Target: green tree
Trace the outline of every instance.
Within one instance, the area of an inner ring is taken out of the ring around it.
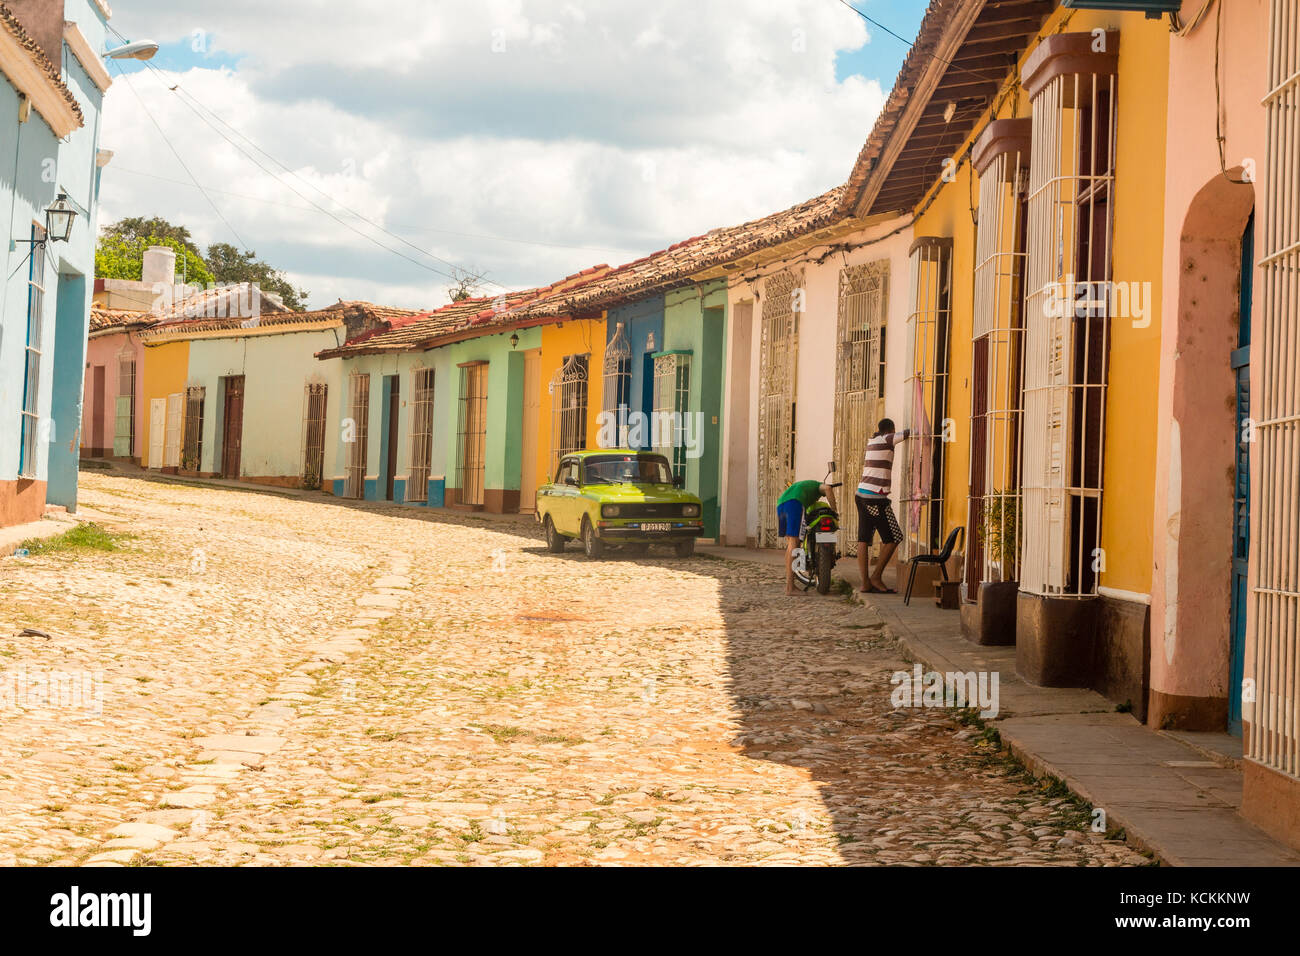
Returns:
[[[207,284],[215,281],[213,274],[197,251],[175,235],[148,234],[141,236],[114,232],[112,227],[108,227],[97,243],[95,259],[95,273],[98,278],[122,279],[139,281],[142,277],[143,254],[149,246],[158,245],[170,247],[177,253],[176,278],[179,283],[183,279],[189,284]]]
[[[207,248],[207,261],[218,282],[230,283],[248,282],[257,284],[261,291],[275,293],[292,311],[304,311],[309,294],[307,290],[295,288],[282,271],[278,270],[258,258],[253,250],[241,251],[229,243],[212,243]]]

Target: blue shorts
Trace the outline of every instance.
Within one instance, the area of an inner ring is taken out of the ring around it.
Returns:
[[[803,508],[800,502],[796,500],[790,500],[777,505],[778,526],[778,535],[784,537],[799,537],[803,519]]]

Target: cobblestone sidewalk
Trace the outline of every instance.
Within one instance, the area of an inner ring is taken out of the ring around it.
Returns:
[[[1120,840],[1091,832],[1085,809],[1018,773],[947,710],[891,708],[889,675],[907,667],[873,611],[833,597],[784,598],[771,568],[701,557],[684,561],[665,555],[588,562],[576,552],[549,556],[532,526],[405,509],[86,474],[83,500],[110,528],[135,535],[116,551],[71,551],[0,560],[0,667],[9,675],[102,674],[100,707],[6,705],[0,716],[0,863],[185,864],[995,864],[1128,865],[1148,862]]]

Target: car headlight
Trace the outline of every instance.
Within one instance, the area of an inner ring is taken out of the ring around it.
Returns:
[[[601,515],[605,518],[615,518],[619,516],[620,510],[618,505],[610,504],[606,504],[601,506]]]
[[[695,504],[687,504],[682,507],[682,515],[685,517],[698,517],[700,513],[700,506]]]

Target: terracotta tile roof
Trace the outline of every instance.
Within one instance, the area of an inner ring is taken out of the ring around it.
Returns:
[[[664,291],[687,284],[695,274],[816,231],[846,218],[839,208],[843,187],[837,188],[777,213],[735,226],[714,229],[612,270],[589,281],[546,295],[503,316],[506,321],[551,316],[594,314],[620,302]]]
[[[213,317],[199,317],[154,323],[142,331],[141,336],[146,339],[169,338],[182,338],[220,331],[253,331],[259,329],[291,327],[297,325],[321,323],[344,324],[345,316],[343,310],[333,307],[321,310],[298,312],[286,310],[275,312],[263,312],[256,317],[235,316]]]
[[[51,62],[39,45],[26,31],[12,12],[4,3],[0,3],[0,28],[10,35],[24,50],[30,58],[55,86],[77,118],[79,124],[84,124],[84,116],[79,104],[71,91],[63,82],[61,69]]]
[[[170,306],[154,310],[149,314],[160,325],[181,322],[196,322],[227,323],[212,326],[216,328],[236,327],[254,314],[260,314],[264,320],[269,314],[290,312],[279,297],[273,293],[256,290],[250,283],[244,282],[204,289],[173,302]]]
[[[525,304],[566,289],[571,289],[608,272],[609,267],[603,264],[594,266],[544,287],[502,293],[497,296],[476,297],[445,305],[437,309],[411,315],[400,321],[350,337],[343,346],[318,352],[317,357],[323,359],[352,355],[423,350],[451,342],[529,324],[518,319],[514,310]]]
[[[153,320],[147,317],[146,313],[137,311],[98,308],[92,307],[90,311],[89,331],[93,333],[118,329],[136,328],[151,324]]]

